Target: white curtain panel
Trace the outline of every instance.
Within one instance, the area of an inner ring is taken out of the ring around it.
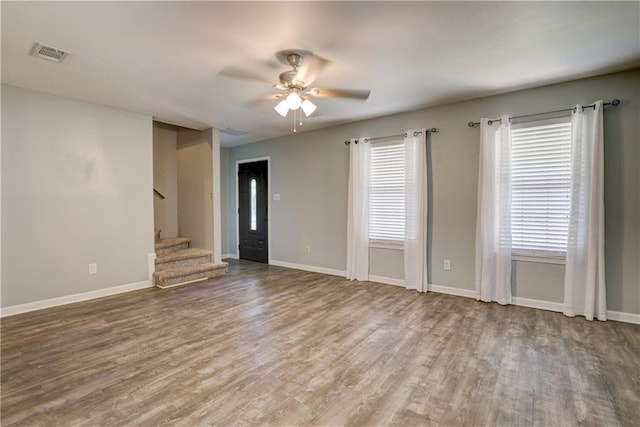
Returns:
[[[572,162],[571,199],[565,273],[564,308],[563,313],[568,316],[583,315],[589,320],[597,319],[606,320],[605,260],[604,253],[604,197],[603,128],[603,107],[601,99],[595,103],[595,108],[584,108],[580,105],[576,106],[571,118],[572,134]]]
[[[364,137],[359,140],[352,139],[350,145],[350,159],[348,191],[347,258],[347,267],[346,278],[350,280],[369,281],[369,232],[368,228],[369,192],[369,177],[370,165],[369,144],[365,142]]]
[[[511,290],[511,150],[511,128],[509,116],[501,116],[501,122],[494,121],[490,126],[487,119],[481,119],[480,131],[481,135],[480,150],[476,236],[476,299],[487,302],[495,301],[501,304],[510,304],[512,299]]]
[[[424,128],[418,135],[414,136],[414,131],[408,131],[404,140],[405,154],[405,230],[404,253],[405,285],[407,289],[414,289],[420,292],[426,292],[428,285],[427,254],[427,204],[428,198],[427,187],[426,131]]]

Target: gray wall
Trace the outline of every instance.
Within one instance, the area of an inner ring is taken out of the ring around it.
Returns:
[[[344,132],[337,128],[317,132],[300,134],[298,138],[290,137],[275,141],[255,143],[234,148],[229,151],[229,181],[232,185],[230,200],[233,209],[224,211],[231,214],[226,220],[227,227],[230,231],[230,247],[226,253],[237,253],[236,218],[235,174],[236,160],[271,156],[270,168],[271,186],[268,192],[280,194],[281,200],[270,200],[271,208],[271,260],[282,261],[344,270],[346,241],[346,185],[348,173],[348,151],[342,141]],[[311,254],[304,254],[305,245],[311,246]]]
[[[151,117],[9,86],[2,85],[2,301],[4,307],[146,281],[148,277],[148,254],[153,253],[152,136],[152,121]],[[98,263],[97,275],[88,275],[88,263]]]
[[[191,238],[191,246],[210,250],[214,249],[213,236],[213,204],[212,200],[213,186],[213,158],[211,144],[212,129],[200,131],[183,128],[178,128],[177,163],[178,211],[178,232],[181,236]]]
[[[178,131],[176,126],[166,124],[158,122],[153,122],[153,186],[166,198],[164,199],[154,195],[154,224],[156,228],[161,228],[161,238],[176,237],[178,233],[178,212],[177,203],[178,199],[177,188],[177,135]]]
[[[229,150],[228,185],[230,208],[223,209],[223,227],[229,230],[228,246],[223,248],[224,253],[236,253],[235,161],[271,155],[271,193],[281,193],[281,201],[271,201],[271,247],[274,260],[339,270],[345,270],[348,157],[348,149],[342,141],[352,137],[389,135],[424,127],[438,127],[441,132],[432,136],[430,142],[431,186],[430,283],[464,289],[474,289],[474,260],[479,134],[477,128],[469,128],[466,123],[484,117],[496,117],[502,114],[517,115],[565,108],[575,104],[617,98],[623,100],[621,107],[605,109],[605,178],[607,287],[608,309],[640,314],[640,174],[639,127],[640,71],[635,70],[430,108],[308,132],[236,147]],[[514,276],[514,294],[519,297],[562,302],[563,266],[517,261]],[[372,248],[371,274],[401,278],[401,255],[380,252]],[[442,267],[444,258],[452,260],[452,269],[446,272]],[[311,255],[303,253],[306,244],[312,247]]]

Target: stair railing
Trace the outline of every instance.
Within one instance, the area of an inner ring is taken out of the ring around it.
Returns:
[[[154,194],[164,200],[166,197],[164,195],[154,188],[153,189]]]

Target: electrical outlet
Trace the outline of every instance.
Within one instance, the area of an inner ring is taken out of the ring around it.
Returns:
[[[305,254],[310,254],[311,252],[311,247],[308,245],[306,245],[305,248]]]
[[[443,265],[444,270],[451,270],[451,260],[447,259],[445,259]]]
[[[89,265],[89,275],[93,275],[97,274],[97,264],[93,263],[92,263],[90,264]]]

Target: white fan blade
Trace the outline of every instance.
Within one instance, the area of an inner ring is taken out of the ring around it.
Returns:
[[[318,97],[337,98],[353,99],[362,100],[366,100],[370,96],[371,90],[351,90],[339,89],[317,88],[312,88],[304,92],[310,95]]]
[[[265,84],[272,85],[272,81],[270,81],[250,71],[238,68],[232,67],[227,67],[218,73],[218,75],[228,77],[252,81]]]
[[[304,57],[302,63],[297,69],[296,80],[305,86],[309,86],[326,67],[331,64],[331,61],[318,56],[313,55]]]

